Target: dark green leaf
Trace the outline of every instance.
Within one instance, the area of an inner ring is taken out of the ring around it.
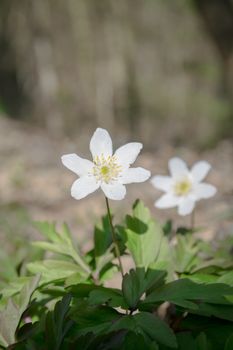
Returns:
[[[227,300],[223,297],[226,295],[233,295],[233,288],[225,284],[216,283],[208,284],[198,284],[188,279],[181,279],[169,283],[157,289],[152,293],[145,299],[144,303],[152,303],[161,301],[180,300],[188,299],[193,300],[200,300],[210,302],[223,303],[227,303]]]
[[[225,344],[224,350],[232,350],[233,348],[233,332],[228,338]]]
[[[71,299],[71,295],[67,294],[68,295],[65,295],[61,301],[57,302],[53,311],[48,312],[46,319],[45,338],[48,349],[52,349],[57,350],[61,349],[62,342],[67,332],[72,325],[72,322],[69,320],[66,321],[66,316],[68,312]]]
[[[148,337],[152,340],[170,347],[175,348],[177,347],[176,340],[175,336],[172,331],[166,323],[156,316],[152,314],[145,312],[141,312],[137,314],[132,316],[125,316],[120,319],[113,324],[110,329],[111,331],[115,330],[125,329],[130,330],[138,334],[144,335],[144,337]]]

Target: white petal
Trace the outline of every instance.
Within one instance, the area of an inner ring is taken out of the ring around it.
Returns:
[[[100,187],[100,184],[96,182],[96,180],[94,176],[85,176],[81,177],[74,182],[71,188],[71,196],[78,200],[83,198],[85,197],[96,190]]]
[[[66,154],[67,155],[63,155],[61,158],[63,165],[67,167],[67,168],[80,176],[88,174],[88,172],[90,172],[93,167],[93,163],[90,161],[82,158],[75,154]]]
[[[139,153],[143,146],[141,143],[133,142],[120,147],[116,150],[115,155],[117,158],[120,164],[124,166],[124,167],[128,167],[130,164],[134,163]]]
[[[125,171],[120,179],[120,180],[122,184],[137,183],[143,182],[147,180],[150,176],[151,175],[150,171],[140,167],[136,167],[138,168],[130,168]]]
[[[179,205],[178,211],[179,215],[184,216],[190,214],[193,210],[195,205],[195,201],[193,201],[193,200],[189,198],[186,198],[182,200]]]
[[[215,187],[212,185],[204,183],[201,183],[196,185],[193,192],[194,192],[194,196],[199,200],[200,199],[209,198],[215,195],[217,191],[216,187]]]
[[[182,159],[178,158],[172,158],[171,160],[170,158],[168,165],[171,175],[176,178],[179,177],[181,177],[186,175],[190,172],[189,171],[186,164]]]
[[[179,198],[172,195],[173,194],[167,193],[162,196],[155,202],[155,206],[158,208],[163,209],[168,208],[172,208],[178,205],[179,201]]]
[[[171,189],[173,182],[172,178],[168,176],[154,176],[151,181],[151,182],[155,188],[162,190],[167,192],[168,191]]]
[[[101,128],[97,128],[92,137],[90,143],[90,150],[92,154],[93,158],[97,156],[101,156],[102,155],[105,157],[112,156],[112,141],[110,136],[107,130]]]
[[[196,163],[195,163],[191,170],[191,173],[193,177],[194,181],[199,182],[200,182],[205,178],[211,167],[211,166],[208,162],[204,161],[200,161]]]
[[[106,197],[113,200],[121,200],[125,197],[126,193],[126,189],[125,186],[119,183],[113,184],[109,184],[103,183],[102,182],[101,187]]]

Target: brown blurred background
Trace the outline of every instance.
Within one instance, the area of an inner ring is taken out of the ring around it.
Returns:
[[[220,138],[232,135],[233,123],[233,2],[228,0],[55,0],[0,0],[0,96],[1,110],[10,117],[43,126],[53,133],[80,134],[81,129],[104,125],[109,129],[116,127],[127,135],[144,137],[148,145],[153,146],[154,140],[166,136],[177,144],[184,141],[204,146],[208,146]]]
[[[105,127],[113,134],[116,145],[132,140],[142,141],[147,149],[142,161],[155,173],[166,173],[167,161],[173,155],[183,156],[190,164],[201,157],[211,161],[215,169],[210,180],[219,187],[219,194],[213,202],[205,204],[208,218],[232,218],[233,126],[233,0],[21,0],[0,0],[0,154],[1,170],[0,174],[1,212],[0,218],[5,232],[7,227],[12,231],[29,217],[74,221],[77,212],[81,218],[86,215],[88,220],[104,210],[98,206],[93,209],[90,197],[81,203],[74,202],[69,195],[70,185],[74,177],[60,166],[60,155],[67,152],[74,152],[87,155],[89,139],[97,126]],[[133,200],[139,194],[152,206],[157,194],[148,184],[130,191],[129,198]],[[155,212],[165,217],[169,214]],[[204,214],[200,209],[200,218]]]

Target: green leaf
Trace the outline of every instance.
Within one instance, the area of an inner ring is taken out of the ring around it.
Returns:
[[[142,312],[141,312],[135,315],[138,324],[140,325],[144,332],[154,340],[159,342],[160,343],[173,348],[176,348],[177,346],[176,338],[173,332],[165,322],[163,321],[158,317],[150,313]]]
[[[206,335],[204,332],[202,332],[197,336],[196,340],[196,344],[197,342],[198,348],[196,349],[201,350],[207,350],[209,349],[208,342]]]
[[[40,276],[36,276],[31,278],[30,282],[25,285],[22,289],[20,293],[14,301],[10,298],[6,306],[0,313],[0,344],[4,347],[8,346],[16,342],[15,334],[20,321],[23,314],[27,308],[30,302],[33,293],[39,284]]]
[[[164,279],[166,275],[165,271],[154,270],[149,267],[145,273],[145,268],[136,268],[136,270],[131,269],[129,273],[124,275],[122,282],[122,290],[124,298],[127,304],[131,310],[135,310],[142,295],[146,292],[148,293],[155,288],[159,286],[164,283]]]
[[[124,350],[140,350],[144,349],[153,350],[160,350],[154,341],[152,345],[152,343],[150,340],[150,343],[145,340],[144,336],[140,334],[136,334],[135,332],[130,331],[125,335],[123,344],[121,349]]]
[[[58,280],[62,280],[67,278],[70,277],[75,274],[80,276],[79,278],[79,282],[80,282],[87,278],[87,276],[83,270],[77,265],[73,263],[67,261],[59,260],[43,260],[45,261],[40,261],[34,262],[27,264],[27,270],[34,274],[36,273],[40,273],[42,277],[41,280],[41,284],[47,283]]]
[[[100,288],[91,291],[89,295],[88,301],[90,305],[96,305],[107,304],[108,306],[115,307],[121,307],[126,309],[127,305],[124,300],[121,291],[117,289],[102,287],[98,287]]]
[[[155,303],[160,301],[181,300],[187,299],[194,300],[200,300],[209,302],[213,302],[222,303],[222,304],[227,303],[227,300],[223,297],[229,295],[233,295],[233,288],[225,284],[216,283],[208,284],[197,284],[192,281],[188,279],[181,279],[169,283],[157,289],[152,293],[145,299],[144,303]]]
[[[73,322],[66,318],[68,312],[71,299],[71,295],[66,294],[61,301],[57,302],[55,306],[54,311],[50,311],[46,316],[45,327],[45,336],[47,348],[57,350],[61,349],[62,343],[64,338],[66,334],[70,328],[72,326]]]
[[[90,268],[81,256],[77,246],[75,246],[72,240],[71,234],[67,225],[64,224],[60,233],[57,232],[54,224],[52,224],[45,222],[40,223],[36,223],[36,226],[41,232],[50,242],[44,241],[33,242],[32,244],[44,250],[49,251],[63,255],[71,257],[74,261],[77,264],[89,275],[91,271]]]
[[[233,305],[220,305],[216,304],[200,303],[198,306],[198,310],[194,313],[206,316],[214,316],[219,318],[222,319],[228,320],[233,322]]]
[[[188,278],[192,280],[193,282],[198,283],[206,283],[206,284],[219,282],[219,276],[210,274],[198,273],[196,273],[191,275],[187,274],[183,274],[182,273],[181,278]],[[223,280],[222,283],[225,283]]]
[[[118,320],[122,315],[112,308],[107,306],[97,306],[89,305],[87,301],[83,300],[78,300],[72,308],[70,313],[70,317],[77,323],[76,328],[76,336],[84,335],[92,331],[95,334],[100,334],[109,333],[110,326]]]
[[[192,268],[198,264],[199,260],[197,256],[197,254],[199,250],[198,240],[194,238],[191,234],[183,235],[179,234],[175,237],[177,237],[177,243],[174,250],[175,267],[175,271],[180,273],[189,272],[190,272]]]
[[[233,348],[233,332],[228,338],[225,344],[224,350],[232,350]]]
[[[142,267],[147,268],[149,264],[155,261],[158,257],[163,237],[164,237],[162,229],[159,224],[152,219],[149,211],[144,205],[141,201],[137,201],[134,205],[133,210],[133,216],[126,216],[126,225],[125,236],[126,245],[133,257],[136,267]]]
[[[229,284],[227,285],[233,286],[233,271],[228,271],[230,272],[227,272],[220,277],[218,278],[217,282],[222,283]]]
[[[111,234],[111,230],[108,217],[107,215],[102,218],[101,224],[97,226],[95,226],[94,237],[94,250],[95,258],[97,266],[98,266],[99,259],[104,255],[110,246],[112,242]]]
[[[179,332],[181,333],[177,333],[176,338],[177,336],[178,348],[180,350],[187,350],[187,344],[189,350],[202,350],[198,348],[197,344],[194,339],[191,333],[189,332]]]
[[[120,319],[114,323],[111,327],[109,331],[115,331],[119,330],[124,329],[130,330],[138,334],[141,334],[147,337],[156,342],[163,344],[172,348],[177,348],[176,338],[174,334],[167,324],[158,317],[150,313],[145,312],[141,312],[137,314],[132,316],[125,316]]]

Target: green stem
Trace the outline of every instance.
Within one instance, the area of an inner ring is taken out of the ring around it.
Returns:
[[[111,216],[109,202],[107,197],[105,197],[107,209],[108,217],[111,230],[113,243],[114,243],[115,251],[119,264],[119,266],[122,277],[123,279],[124,275],[123,268],[121,260],[119,247],[117,241],[115,230],[112,222],[112,218]]]
[[[190,223],[191,225],[190,224],[192,231],[194,229],[195,225],[195,210],[194,208],[190,216]]]

